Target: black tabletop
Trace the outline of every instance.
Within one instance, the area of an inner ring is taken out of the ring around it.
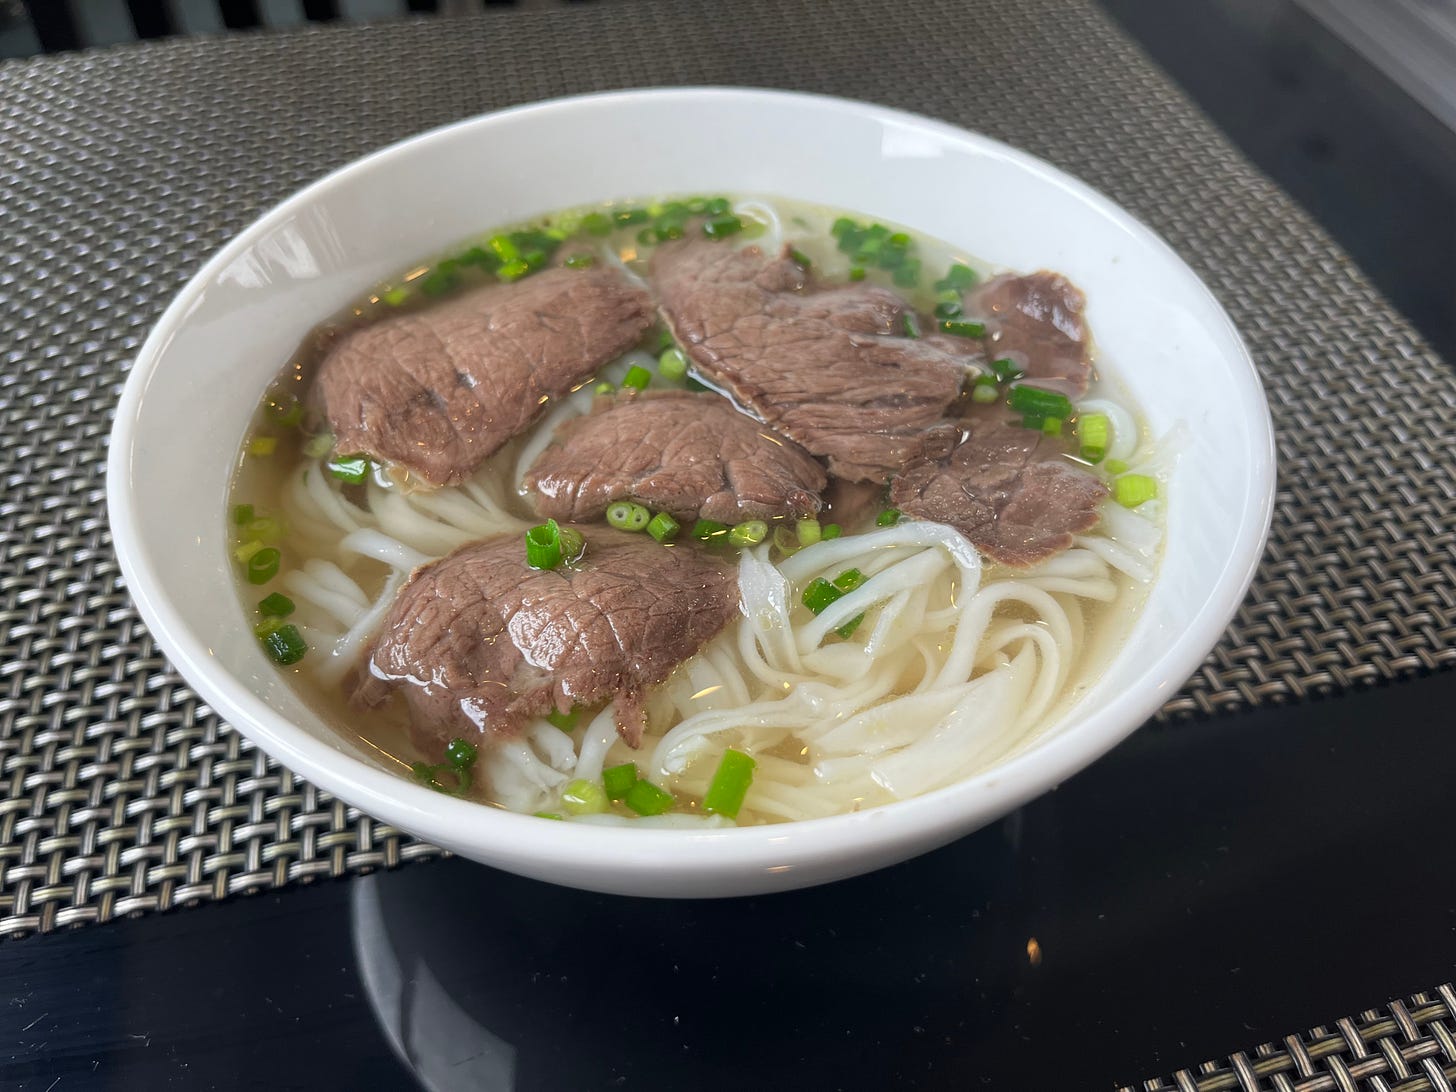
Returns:
[[[1384,687],[1141,732],[1081,775],[991,827],[916,861],[843,883],[768,898],[654,902],[574,892],[449,859],[0,944],[0,1086],[7,1089],[266,1088],[591,1089],[596,1088],[1114,1088],[1232,1053],[1449,980],[1456,965],[1456,879],[1446,846],[1456,674],[1448,672]],[[1430,306],[1425,282],[1449,257],[1450,239],[1412,232],[1406,253],[1382,245],[1370,226],[1450,213],[1427,117],[1288,4],[1286,20],[1236,18],[1242,4],[1201,3],[1195,24],[1173,25],[1151,4],[1109,0],[1108,7],[1261,165],[1311,208],[1438,346],[1450,349],[1449,312]],[[1336,186],[1317,135],[1366,166],[1377,156],[1394,182],[1355,201],[1348,180]],[[1299,118],[1280,110],[1292,76],[1301,92]],[[1347,135],[1351,105],[1366,123]]]

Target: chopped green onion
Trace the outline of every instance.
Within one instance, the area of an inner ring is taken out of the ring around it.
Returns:
[[[363,484],[370,470],[370,460],[363,456],[348,456],[330,460],[327,464],[327,468],[333,477],[351,484]]]
[[[739,217],[729,212],[726,212],[711,218],[704,222],[702,228],[704,235],[711,239],[720,239],[739,232],[743,227],[743,222]]]
[[[621,530],[632,532],[640,532],[647,527],[652,517],[651,512],[645,507],[629,501],[619,501],[609,505],[606,511],[607,522],[612,526]]]
[[[564,787],[561,794],[562,805],[567,812],[575,815],[598,814],[606,811],[609,805],[607,794],[602,785],[583,779],[575,779]]]
[[[854,282],[864,281],[866,274],[866,270],[861,266],[851,266],[848,272],[848,277],[849,281]]]
[[[272,517],[259,517],[250,521],[242,530],[242,534],[251,540],[258,540],[266,543],[279,541],[283,534],[283,529],[279,520]]]
[[[295,625],[285,623],[263,635],[261,640],[266,652],[275,663],[281,666],[289,666],[301,660],[309,648]]]
[[[738,547],[752,546],[761,543],[768,534],[768,527],[766,522],[761,520],[748,520],[735,525],[730,531],[728,537],[729,544]]]
[[[973,385],[970,395],[974,403],[986,405],[995,402],[1000,398],[999,388],[995,378],[988,376],[979,376]]]
[[[252,540],[241,544],[234,549],[233,553],[235,558],[241,563],[246,564],[259,552],[264,549],[265,544],[260,541]]]
[[[646,528],[647,533],[659,543],[666,543],[672,540],[680,530],[680,525],[669,513],[659,512],[651,519]]]
[[[649,781],[638,779],[627,791],[623,800],[628,807],[642,816],[651,816],[665,813],[675,806],[676,800],[672,795]]]
[[[1117,459],[1108,459],[1104,468],[1110,475],[1118,475],[1128,472],[1129,466],[1125,461]]]
[[[866,614],[860,613],[852,618],[842,625],[836,628],[835,633],[843,639],[849,639],[864,620]]]
[[[647,210],[638,208],[629,208],[617,211],[614,215],[615,222],[620,226],[642,223],[650,219],[650,214]]]
[[[825,609],[840,598],[844,593],[830,582],[822,578],[816,578],[807,585],[801,595],[802,604],[817,616]]]
[[[1024,370],[1013,360],[1009,358],[1002,358],[991,361],[990,367],[993,374],[999,382],[1009,382],[1024,376]]]
[[[594,389],[594,393],[598,395],[609,395],[615,393],[616,388],[611,383],[606,381],[602,381],[597,384]]]
[[[613,225],[611,220],[601,212],[592,212],[583,217],[581,221],[581,227],[588,233],[595,236],[606,236],[611,232]]]
[[[1081,457],[1094,464],[1102,460],[1110,443],[1110,418],[1104,413],[1083,414],[1078,420],[1076,429],[1081,451]]]
[[[527,565],[538,570],[550,570],[556,568],[561,562],[563,556],[559,525],[554,519],[550,519],[546,523],[529,528],[525,534]]]
[[[851,568],[839,574],[832,582],[833,586],[841,592],[846,593],[855,590],[864,584],[867,579],[859,569]]]
[[[692,375],[688,375],[686,379],[686,386],[688,390],[698,392],[711,390],[712,389]]]
[[[477,757],[477,748],[467,740],[458,737],[450,740],[445,750],[446,763],[457,769],[465,769],[473,765]]]
[[[812,262],[810,258],[800,250],[791,247],[788,252],[789,258],[805,270],[812,268]]]
[[[950,291],[961,292],[971,287],[977,282],[978,276],[974,270],[962,263],[957,262],[951,264],[945,277],[935,283],[934,288],[939,291]]]
[[[886,508],[879,513],[876,518],[876,526],[881,527],[888,527],[896,525],[901,520],[901,513],[898,509],[892,508]]]
[[[821,535],[821,540],[829,540],[836,539],[842,535],[842,528],[837,523],[830,523],[822,526]]]
[[[584,556],[586,545],[584,535],[573,527],[559,527],[559,537],[563,561],[568,564],[573,564],[577,562]]]
[[[703,798],[703,810],[736,819],[753,780],[756,762],[751,756],[730,748],[725,751]]]
[[[898,248],[908,248],[912,241],[911,237],[908,233],[898,232],[890,235],[887,241],[891,245]]]
[[[1042,422],[1042,431],[1044,435],[1055,437],[1061,435],[1064,423],[1061,418],[1053,417],[1048,416]]]
[[[380,298],[381,302],[390,307],[397,307],[405,303],[409,298],[409,291],[407,287],[400,286],[385,291]]]
[[[894,271],[892,281],[897,286],[907,288],[915,288],[919,282],[921,262],[917,259],[908,259]]]
[[[635,238],[639,245],[648,246],[655,244],[658,240],[656,231],[651,227],[646,227],[639,230],[636,234]]]
[[[546,715],[545,719],[553,726],[568,734],[574,731],[580,719],[580,709],[574,708],[564,713],[554,709]]]
[[[479,245],[471,247],[460,253],[458,260],[460,264],[477,266],[489,272],[493,272],[499,266],[499,260],[493,252],[487,250]]]
[[[1074,409],[1067,395],[1022,384],[1012,389],[1008,400],[1011,408],[1018,412],[1043,418],[1052,417],[1064,419],[1070,416]]]
[[[939,319],[953,319],[959,317],[963,312],[963,307],[961,303],[954,301],[940,301],[935,305],[934,314]]]
[[[637,770],[635,763],[629,763],[608,768],[603,771],[603,783],[606,794],[611,800],[622,800],[638,779]]]
[[[902,316],[902,324],[904,335],[909,338],[916,339],[921,338],[921,329],[918,317],[914,312],[906,310]]]
[[[705,541],[712,540],[727,535],[731,530],[729,525],[714,520],[699,519],[694,524],[691,534],[693,538]]]
[[[289,397],[285,407],[276,403],[270,405],[268,414],[280,425],[286,427],[295,427],[302,421],[304,414],[304,408],[302,404],[297,398]]]
[[[728,212],[731,206],[729,200],[723,197],[719,197],[708,200],[703,207],[703,212],[710,216],[719,216]]]
[[[278,442],[276,437],[266,436],[257,436],[252,439],[248,446],[248,454],[255,456],[270,456],[275,452]]]
[[[799,519],[796,524],[796,533],[799,544],[803,546],[813,545],[821,540],[823,532],[819,520],[811,519]]]
[[[564,821],[564,816],[558,813],[546,811],[540,811],[533,813],[534,817],[548,820],[559,821]]]
[[[652,374],[649,370],[639,365],[634,364],[629,369],[621,382],[622,387],[640,390],[646,389],[651,382]]]
[[[857,226],[854,221],[846,217],[841,216],[834,221],[831,227],[831,234],[837,239],[841,238],[845,233],[856,230]]]
[[[249,504],[240,504],[233,507],[233,520],[234,524],[241,527],[246,525],[254,519],[255,509],[253,505]]]
[[[278,574],[281,562],[281,552],[275,547],[265,547],[252,553],[248,558],[246,564],[246,576],[249,582],[255,585],[265,584]]]
[[[1113,482],[1113,495],[1118,504],[1132,509],[1157,496],[1157,483],[1151,476],[1140,474],[1123,474]]]
[[[942,332],[955,336],[970,338],[979,338],[984,336],[985,332],[984,323],[976,321],[953,319],[946,319],[939,322],[939,327]]]
[[[313,458],[320,458],[330,451],[334,443],[334,437],[329,433],[325,432],[309,438],[303,446],[303,452],[306,457]]]
[[[596,261],[595,256],[589,253],[579,253],[569,256],[564,263],[568,268],[581,269],[592,267]]]
[[[429,296],[436,297],[443,296],[457,287],[459,283],[459,276],[456,270],[458,263],[451,263],[448,267],[444,262],[441,265],[433,269],[418,281],[420,291]]]
[[[263,617],[253,628],[254,635],[261,640],[285,624],[284,619],[277,617]]]
[[[787,556],[790,556],[798,551],[802,545],[798,540],[795,534],[784,524],[776,524],[773,529],[772,539],[773,545]]]
[[[258,608],[264,616],[279,618],[286,617],[292,614],[296,608],[292,599],[280,593],[275,592],[267,596],[258,604]]]
[[[487,245],[504,264],[521,258],[520,250],[516,243],[510,236],[502,234],[490,238]]]
[[[521,278],[531,271],[531,264],[523,258],[516,258],[503,263],[498,270],[498,275],[503,281],[512,282]]]
[[[672,347],[663,351],[658,359],[658,371],[662,378],[672,381],[684,379],[687,373],[687,362],[684,353],[676,347]]]

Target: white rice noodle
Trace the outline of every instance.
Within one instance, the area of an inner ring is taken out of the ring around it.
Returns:
[[[571,738],[545,721],[534,721],[516,738],[497,741],[484,751],[479,768],[486,781],[491,798],[512,811],[537,812],[553,801],[562,786],[575,775],[576,753]]]

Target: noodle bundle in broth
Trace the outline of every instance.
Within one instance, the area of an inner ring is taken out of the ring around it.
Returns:
[[[1149,442],[1131,397],[1095,365],[1080,292],[1061,275],[1000,273],[940,242],[819,206],[778,199],[695,198],[581,208],[487,235],[386,285],[311,335],[264,401],[243,451],[232,506],[242,600],[263,646],[322,716],[402,773],[439,790],[554,819],[608,824],[722,825],[812,819],[904,799],[963,780],[1027,746],[1075,702],[1124,634],[1156,572],[1167,443]]]

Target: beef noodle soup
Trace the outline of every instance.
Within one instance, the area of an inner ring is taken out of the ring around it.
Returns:
[[[1006,273],[940,242],[871,219],[790,200],[699,197],[579,208],[490,233],[408,270],[311,333],[263,401],[241,454],[230,513],[243,607],[266,651],[323,717],[385,763],[437,790],[559,820],[660,825],[765,823],[827,816],[903,799],[960,781],[1025,746],[1074,702],[1117,646],[1156,572],[1168,445],[1146,437],[1133,401],[1098,365],[1078,288],[1056,272]]]

